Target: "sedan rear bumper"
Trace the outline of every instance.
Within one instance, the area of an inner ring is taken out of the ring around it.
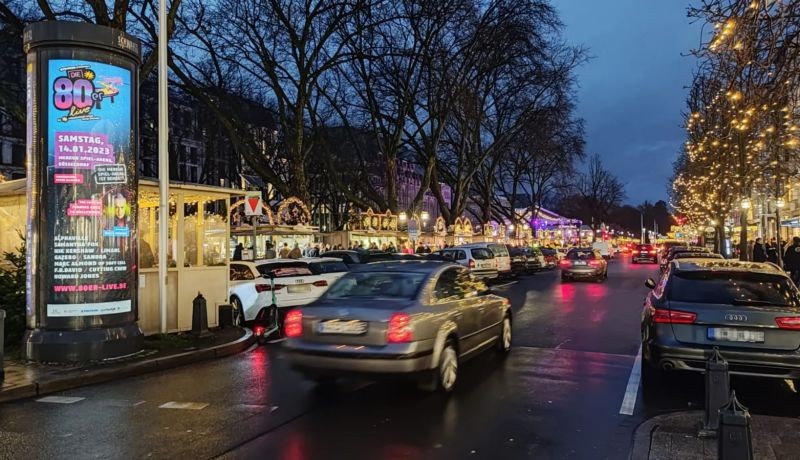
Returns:
[[[592,278],[602,276],[603,272],[602,268],[571,268],[567,269],[562,269],[562,277],[575,278]]]
[[[732,349],[721,348],[720,353],[728,361],[730,374],[787,379],[800,379],[800,354],[796,351],[788,351],[784,352]],[[713,347],[700,345],[692,346],[674,342],[668,344],[652,342],[644,345],[643,350],[643,357],[650,365],[667,370],[692,371],[705,372],[705,364],[712,351]]]
[[[407,344],[397,347],[392,345],[384,347],[358,347],[332,346],[312,343],[299,340],[290,340],[283,343],[288,354],[290,365],[301,372],[319,375],[347,375],[358,374],[371,375],[414,374],[429,371],[433,366],[433,352],[432,341],[428,341],[422,346]]]

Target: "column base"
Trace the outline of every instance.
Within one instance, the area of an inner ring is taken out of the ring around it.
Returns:
[[[42,362],[77,363],[77,362],[98,361],[120,357],[136,353],[143,349],[144,336],[136,323],[124,326],[77,331],[69,330],[55,330],[35,329],[26,331],[23,339],[24,355],[27,360]]]

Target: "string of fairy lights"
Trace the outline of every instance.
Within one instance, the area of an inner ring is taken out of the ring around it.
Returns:
[[[800,69],[795,61],[780,68],[772,61],[773,53],[762,51],[774,42],[765,43],[766,39],[774,40],[774,36],[763,33],[763,27],[771,27],[779,33],[787,34],[796,29],[778,21],[786,14],[785,5],[769,0],[730,3],[731,16],[714,22],[714,35],[705,45],[704,54],[708,70],[695,77],[693,92],[697,100],[690,101],[690,112],[686,118],[687,140],[673,180],[672,206],[693,225],[704,227],[727,217],[736,209],[748,209],[752,195],[771,196],[777,202],[780,196],[778,183],[790,176],[787,158],[795,158],[800,142],[795,100],[799,95],[798,76]]]

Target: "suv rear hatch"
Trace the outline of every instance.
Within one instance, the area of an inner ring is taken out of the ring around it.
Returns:
[[[800,348],[800,304],[797,290],[786,276],[751,272],[693,271],[675,273],[671,278],[667,297],[671,325],[676,339],[681,343],[773,351],[788,351]]]

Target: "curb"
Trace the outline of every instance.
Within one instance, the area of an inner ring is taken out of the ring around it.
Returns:
[[[239,353],[249,348],[255,341],[255,337],[250,329],[244,328],[245,334],[235,341],[201,350],[191,351],[163,357],[150,359],[119,366],[111,366],[106,368],[86,369],[84,374],[39,381],[0,392],[0,403],[18,400],[110,381],[178,367],[185,365],[224,357]]]
[[[652,436],[655,431],[660,427],[663,420],[681,413],[693,413],[702,414],[702,411],[673,411],[653,416],[644,421],[635,429],[633,437],[633,444],[628,460],[648,460],[650,453]]]

